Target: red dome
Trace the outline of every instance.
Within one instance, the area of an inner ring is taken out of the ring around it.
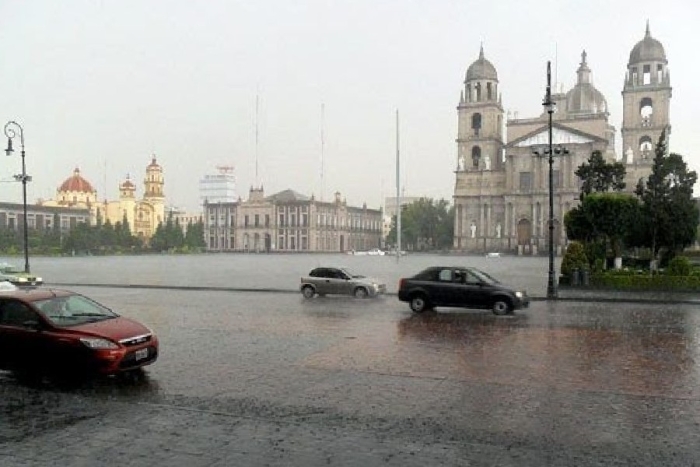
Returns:
[[[61,192],[72,192],[93,193],[96,191],[90,183],[80,175],[80,170],[76,168],[73,173],[73,175],[64,181],[60,187],[58,191]]]

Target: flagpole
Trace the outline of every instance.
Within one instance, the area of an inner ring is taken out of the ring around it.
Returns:
[[[396,198],[397,226],[397,237],[396,258],[398,264],[401,254],[401,202],[400,179],[400,162],[399,139],[399,112],[397,108],[396,113],[396,186],[397,194]]]

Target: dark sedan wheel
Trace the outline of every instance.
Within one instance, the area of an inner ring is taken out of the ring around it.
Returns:
[[[494,301],[492,306],[492,310],[494,314],[499,316],[508,314],[511,310],[511,304],[507,300],[502,298],[499,298]]]
[[[315,293],[315,291],[313,287],[309,286],[305,286],[302,290],[302,295],[303,293],[304,298],[310,299],[314,297]]]
[[[425,296],[421,295],[416,295],[411,298],[410,302],[410,306],[411,310],[417,313],[420,313],[431,308]]]
[[[368,295],[368,290],[362,287],[359,287],[354,290],[354,296],[361,299],[366,298]]]

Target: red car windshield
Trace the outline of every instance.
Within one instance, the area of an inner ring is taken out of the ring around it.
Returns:
[[[66,327],[118,317],[118,315],[102,305],[88,298],[81,295],[69,295],[67,296],[53,297],[49,299],[33,302],[36,307],[52,324],[62,327]]]

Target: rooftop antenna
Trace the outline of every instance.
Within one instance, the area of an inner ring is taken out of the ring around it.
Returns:
[[[258,158],[259,124],[258,125],[259,119],[259,92],[256,92],[255,111],[255,181],[256,187],[259,186],[258,175]]]
[[[320,190],[320,200],[323,201],[324,185],[323,176],[324,178],[324,160],[325,138],[324,126],[325,116],[325,104],[321,102],[321,135],[320,133],[321,141],[321,147],[320,170],[320,181],[321,185]]]

